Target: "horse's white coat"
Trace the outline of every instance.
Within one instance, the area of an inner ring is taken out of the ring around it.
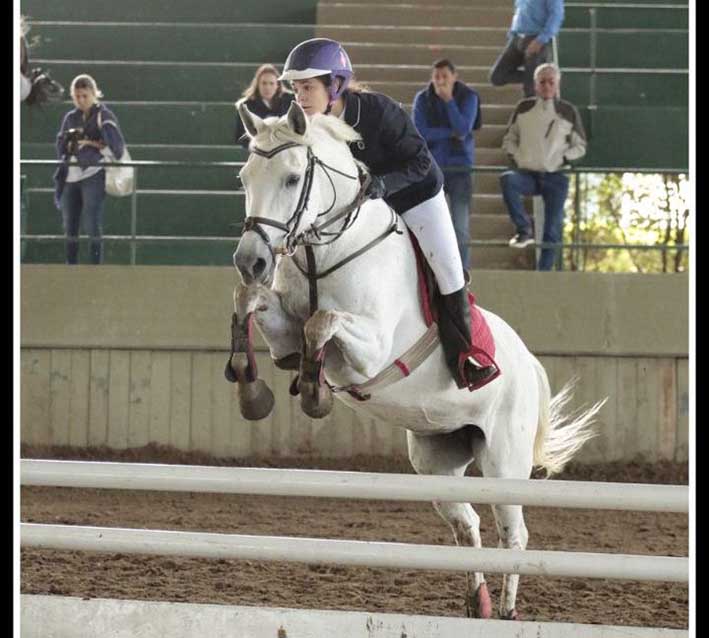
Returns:
[[[494,313],[481,309],[495,338],[497,362],[502,372],[499,378],[473,393],[458,389],[445,364],[441,346],[409,376],[362,403],[344,393],[336,395],[355,409],[406,429],[410,460],[417,473],[462,475],[474,458],[485,477],[529,478],[534,463],[555,473],[592,434],[589,427],[600,403],[566,425],[560,411],[569,390],[551,403],[546,372],[512,328]],[[274,265],[269,248],[255,232],[245,232],[234,256],[235,265],[244,275],[259,258],[268,264],[256,283],[240,288],[234,299],[239,317],[255,310],[256,322],[276,359],[301,351],[304,329],[309,350],[326,345],[325,375],[335,385],[359,384],[375,375],[412,345],[426,330],[420,306],[415,258],[405,225],[399,224],[403,234],[393,234],[359,258],[318,282],[319,311],[309,320],[308,283],[292,262],[306,263],[302,247],[293,257],[280,257]],[[330,116],[315,116],[309,122],[296,103],[283,118],[262,121],[244,109],[239,110],[256,147],[267,151],[289,140],[302,145],[281,152],[269,159],[251,154],[241,174],[247,194],[247,214],[286,222],[296,208],[302,177],[297,187],[288,186],[288,177],[304,175],[307,145],[321,161],[347,174],[357,175],[356,165],[347,145],[357,134],[341,120]],[[333,244],[315,249],[319,271],[328,268],[384,231],[391,219],[391,212],[381,199],[364,203],[356,222]],[[322,168],[316,168],[310,204],[297,231],[305,231],[337,196],[332,215],[355,199],[360,184],[331,171],[333,186]],[[434,503],[434,507],[450,525],[458,544],[482,547],[478,516],[468,503]],[[528,536],[520,506],[493,506],[500,542],[503,547],[525,549]],[[500,614],[507,617],[514,611],[518,576],[505,576]],[[468,582],[478,613],[484,613],[486,592],[478,591],[485,577],[476,572]],[[284,232],[264,225],[274,247],[283,244]],[[484,436],[467,426],[477,426]]]

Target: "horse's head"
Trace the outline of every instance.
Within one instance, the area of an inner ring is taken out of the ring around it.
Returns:
[[[48,71],[44,71],[40,68],[34,68],[30,73],[30,78],[32,82],[31,92],[25,101],[29,106],[40,105],[47,102],[56,102],[62,100],[64,93],[64,89],[61,84],[52,79]]]
[[[293,101],[285,117],[263,119],[252,114],[242,101],[237,107],[246,131],[251,138],[249,158],[239,175],[246,194],[246,219],[242,236],[234,256],[234,263],[246,284],[257,282],[267,284],[272,280],[276,253],[293,253],[304,233],[310,229],[320,214],[331,212],[335,213],[354,201],[359,189],[358,168],[346,142],[359,139],[359,135],[339,118],[315,115],[310,121],[301,107]]]

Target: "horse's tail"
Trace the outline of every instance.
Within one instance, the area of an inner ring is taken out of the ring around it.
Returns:
[[[578,380],[577,376],[573,378],[552,398],[547,374],[540,362],[535,358],[534,363],[537,374],[540,394],[539,419],[534,443],[533,464],[544,469],[547,477],[561,472],[566,464],[586,442],[597,434],[593,427],[595,417],[608,398],[601,400],[588,409],[579,411],[574,414],[565,414],[565,410],[573,395],[573,391]]]

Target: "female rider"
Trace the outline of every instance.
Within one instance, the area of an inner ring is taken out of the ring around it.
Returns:
[[[481,367],[469,356],[472,344],[469,307],[463,269],[453,225],[444,195],[442,174],[409,116],[400,105],[385,95],[348,88],[353,71],[348,55],[338,42],[323,37],[301,42],[290,52],[279,80],[291,82],[298,103],[310,118],[317,113],[330,114],[343,119],[361,135],[362,140],[350,144],[353,156],[368,166],[372,179],[367,193],[372,199],[381,198],[400,215],[417,240],[436,278],[443,302],[439,314],[439,330],[447,364],[459,388],[470,388],[498,372],[494,366]]]

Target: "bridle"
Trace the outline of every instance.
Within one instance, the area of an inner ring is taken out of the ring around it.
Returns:
[[[331,243],[355,222],[352,216],[366,199],[364,195],[370,178],[358,165],[358,175],[354,176],[343,172],[323,162],[307,146],[307,163],[302,190],[294,212],[285,223],[265,217],[255,216],[247,217],[242,228],[246,231],[254,230],[266,244],[274,255],[280,253],[292,256],[299,245]],[[320,225],[313,224],[307,231],[296,235],[303,215],[308,208],[316,167],[320,167],[329,179],[333,192],[333,200],[328,209],[318,214],[319,218],[329,213],[336,206],[337,196],[332,178],[329,171],[332,171],[352,180],[359,180],[361,184],[359,192],[352,205],[347,207],[339,214]],[[286,232],[284,249],[274,249],[267,234],[261,226],[270,226]],[[301,145],[295,142],[288,142],[267,151],[254,146],[250,151],[269,160],[281,152]],[[343,217],[347,217],[343,227],[338,233],[324,232],[324,229]],[[327,242],[321,242],[322,236],[334,236]],[[318,241],[309,240],[308,236],[314,237]]]
[[[357,164],[358,174],[354,176],[343,172],[327,164],[318,158],[308,145],[307,150],[307,165],[304,177],[304,184],[295,210],[285,223],[269,218],[258,216],[248,216],[243,225],[243,231],[255,231],[269,249],[274,263],[276,254],[283,254],[291,257],[298,270],[308,278],[310,286],[310,301],[311,315],[317,308],[317,280],[325,277],[364,253],[394,232],[401,233],[398,229],[398,219],[395,212],[390,209],[392,219],[386,230],[364,246],[324,271],[318,274],[313,247],[331,244],[338,239],[353,225],[357,218],[362,205],[368,198],[366,191],[372,177]],[[360,188],[354,200],[340,212],[318,225],[314,223],[305,231],[297,233],[303,216],[308,206],[313,185],[316,166],[322,169],[330,182],[333,193],[332,203],[326,210],[318,214],[318,218],[328,214],[336,205],[337,195],[332,177],[329,171],[360,182]],[[287,142],[267,151],[254,146],[249,150],[259,156],[270,159],[281,152],[302,145],[296,142]],[[286,232],[284,248],[274,248],[268,235],[262,226],[270,226]],[[302,267],[295,258],[295,252],[299,246],[304,246],[306,253],[307,269]],[[337,232],[323,230],[344,217],[344,224]]]

